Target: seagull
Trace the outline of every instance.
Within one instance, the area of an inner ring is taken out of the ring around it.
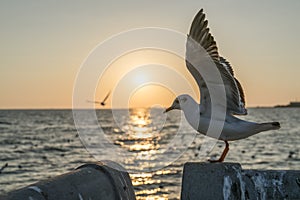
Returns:
[[[105,102],[108,98],[110,95],[111,91],[109,92],[108,93],[103,100],[104,101],[99,102],[101,101],[91,101],[87,100],[87,102],[92,103],[101,104],[99,105],[105,106],[106,104],[106,102]]]
[[[197,103],[190,95],[184,94],[177,96],[170,107],[165,110],[165,113],[175,109],[182,110],[188,122],[197,132],[225,142],[225,147],[219,159],[217,160],[208,160],[211,162],[223,162],[229,150],[229,145],[228,141],[233,141],[246,138],[260,132],[271,130],[275,130],[280,128],[280,122],[274,122],[260,123],[245,121],[235,116],[238,115],[247,115],[247,110],[245,107],[245,96],[241,85],[238,80],[234,77],[234,72],[232,67],[228,61],[219,55],[217,46],[213,36],[209,33],[208,23],[202,8],[195,17],[191,25],[190,31],[187,37],[186,47],[186,64],[187,68],[197,82],[200,92],[200,104]],[[201,59],[195,50],[192,45],[188,44],[190,40],[202,47],[208,54],[221,77],[225,91],[226,97],[224,105],[214,105],[208,89],[208,85],[201,74],[201,66],[195,62],[191,63],[187,58],[192,57],[194,60]],[[214,120],[219,120],[212,118],[212,107],[217,107],[216,113],[224,112],[225,118],[224,123],[220,135],[207,135],[209,124]]]

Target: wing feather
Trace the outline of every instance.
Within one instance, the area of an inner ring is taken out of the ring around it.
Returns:
[[[245,108],[245,96],[241,85],[238,80],[234,76],[234,72],[229,62],[224,58],[219,55],[217,45],[213,37],[210,33],[208,26],[208,22],[205,18],[205,15],[202,8],[197,14],[194,19],[191,26],[190,31],[188,35],[188,41],[191,40],[196,42],[203,47],[214,62],[222,78],[225,87],[227,103],[226,108],[229,113],[233,114],[242,115],[246,115],[247,111]],[[200,103],[204,110],[210,110],[211,105],[211,101],[209,92],[206,84],[203,78],[199,72],[199,66],[194,66],[186,59],[186,65],[188,69],[196,81],[199,87],[200,91]],[[189,45],[187,41],[186,50],[187,57],[194,56],[195,52],[192,45]]]

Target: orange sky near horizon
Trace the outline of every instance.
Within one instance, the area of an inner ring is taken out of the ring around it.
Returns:
[[[118,58],[108,66],[104,73],[99,79],[96,91],[94,95],[99,100],[103,99],[105,95],[108,91],[112,91],[111,97],[108,99],[106,107],[119,108],[150,107],[154,105],[159,105],[166,108],[178,94],[187,93],[199,100],[199,92],[197,84],[185,66],[185,60],[181,57],[173,53],[158,49],[151,49],[147,48],[130,52]],[[122,96],[129,96],[126,98],[122,98]],[[118,94],[119,90],[121,94]],[[96,107],[101,108],[101,106]]]
[[[146,27],[160,27],[175,30],[183,34],[187,34],[194,15],[203,7],[211,32],[217,42],[219,53],[223,56],[232,64],[236,77],[241,83],[245,92],[247,107],[264,106],[271,106],[281,104],[287,104],[291,101],[300,100],[300,83],[299,85],[300,63],[298,57],[300,42],[300,25],[297,21],[300,17],[300,1],[292,0],[286,2],[275,0],[243,2],[236,0],[227,1],[191,0],[186,1],[168,0],[161,2],[143,2],[135,0],[128,2],[114,0],[109,2],[94,1],[86,2],[75,0],[71,3],[61,2],[38,2],[30,0],[24,2],[6,1],[0,2],[0,21],[1,31],[0,40],[1,44],[0,49],[0,109],[26,109],[35,108],[39,109],[72,108],[73,91],[77,75],[82,64],[92,50],[99,44],[111,36],[130,29]],[[198,99],[198,90],[193,79],[184,65],[184,60],[163,52],[150,51],[146,52],[134,52],[116,60],[99,80],[94,96],[82,97],[83,108],[88,100],[101,100],[111,90],[117,86],[125,92],[126,86],[131,87],[129,81],[125,84],[126,80],[133,80],[133,76],[150,81],[156,74],[162,77],[170,75],[167,70],[159,74],[157,62],[172,68],[186,78],[192,86],[193,91],[176,78],[169,77],[169,81],[178,83],[178,91],[191,94],[194,98]],[[123,107],[148,107],[154,105],[168,106],[176,95],[171,88],[152,83],[140,87],[132,86],[135,90],[131,91],[130,98],[121,99],[121,94],[113,94],[108,100],[107,109],[116,105]],[[152,72],[137,70],[146,63]],[[125,81],[122,87],[117,83],[121,81]],[[118,97],[114,105],[113,96]]]

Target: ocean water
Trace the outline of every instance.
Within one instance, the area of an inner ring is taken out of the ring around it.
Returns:
[[[134,109],[129,111],[129,116],[120,114],[116,119],[111,110],[96,110],[96,117],[107,139],[119,149],[127,152],[129,156],[119,157],[129,171],[135,190],[138,199],[179,199],[180,195],[182,169],[185,162],[190,161],[204,161],[209,158],[217,157],[223,152],[224,143],[219,141],[208,155],[201,156],[201,147],[205,141],[215,143],[214,139],[207,140],[203,135],[197,134],[191,128],[180,123],[181,115],[178,111],[170,112],[167,117],[160,112],[147,109]],[[84,145],[90,145],[87,141],[95,141],[91,135],[86,137],[78,133],[74,123],[72,110],[0,110],[0,167],[7,165],[0,174],[0,193],[4,193],[33,183],[40,180],[49,178],[69,171],[87,162],[93,162],[97,161]],[[244,119],[260,122],[280,121],[282,129],[260,133],[243,140],[230,142],[230,150],[226,158],[225,162],[239,162],[244,169],[299,169],[300,159],[300,108],[252,108]],[[176,145],[174,141],[178,139],[178,134],[183,142]],[[168,148],[170,151],[161,151]],[[181,135],[177,132],[184,133]]]

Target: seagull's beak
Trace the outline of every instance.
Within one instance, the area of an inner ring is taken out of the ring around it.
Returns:
[[[163,112],[166,113],[174,109],[172,106],[168,108]]]

